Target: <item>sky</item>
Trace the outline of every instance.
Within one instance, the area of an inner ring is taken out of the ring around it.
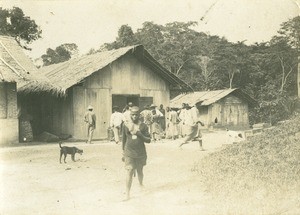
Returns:
[[[27,54],[33,59],[37,58],[46,53],[47,48],[55,49],[58,46],[65,43],[74,43],[78,45],[80,54],[86,54],[91,48],[98,49],[102,44],[112,42],[116,39],[118,31],[121,25],[128,24],[136,32],[142,25],[145,21],[151,21],[155,23],[164,25],[168,23],[177,21],[182,22],[195,21],[199,22],[195,30],[213,35],[217,35],[225,38],[232,42],[243,41],[248,45],[258,42],[267,42],[276,34],[282,23],[296,16],[300,15],[300,0],[0,0],[0,7],[7,8],[11,8],[14,6],[21,8],[25,14],[35,21],[40,27],[42,31],[42,38],[33,42],[28,46],[33,50]]]

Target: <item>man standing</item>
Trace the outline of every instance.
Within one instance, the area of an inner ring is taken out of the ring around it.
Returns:
[[[153,124],[152,113],[150,109],[150,106],[148,105],[147,104],[144,108],[144,110],[140,112],[140,116],[143,123],[144,122],[148,127],[149,135],[151,132],[150,130],[151,126],[152,122]]]
[[[140,121],[139,116],[139,109],[136,105],[131,108],[131,122],[125,125],[122,134],[122,142],[123,156],[125,164],[125,169],[127,170],[126,183],[126,200],[130,199],[130,191],[134,172],[137,171],[138,179],[140,186],[143,187],[143,168],[146,164],[147,157],[146,148],[144,143],[150,143],[151,141],[150,135],[146,124]]]
[[[159,110],[163,115],[160,119],[160,125],[163,135],[165,135],[166,125],[166,112],[164,108],[163,109],[163,104],[161,104]]]
[[[187,113],[187,109],[189,106],[188,104],[184,103],[182,103],[182,107],[178,112],[179,117],[181,121],[180,121],[178,126],[179,130],[179,135],[182,135],[180,136],[185,137],[187,133],[186,132],[186,127],[185,122]]]
[[[178,138],[178,124],[180,120],[178,114],[175,110],[174,108],[170,108],[169,119],[169,128],[171,136],[172,139],[174,140]]]
[[[124,119],[124,118],[123,114],[119,112],[119,110],[118,106],[114,106],[113,108],[113,112],[110,119],[110,126],[113,130],[114,134],[114,139],[117,145],[120,141],[120,137],[121,125]]]
[[[89,110],[85,113],[84,121],[86,122],[87,126],[87,132],[88,140],[86,141],[88,144],[92,144],[92,139],[94,131],[96,127],[96,116],[94,112],[93,113],[93,108],[90,104],[87,109]]]
[[[199,102],[194,105],[196,106],[191,108],[188,104],[186,107],[187,111],[185,123],[187,127],[186,126],[187,131],[187,135],[184,139],[184,142],[179,145],[180,149],[184,144],[188,144],[188,142],[195,139],[199,141],[200,150],[203,150],[202,143],[202,136],[200,130],[200,124],[201,126],[205,125],[200,120],[200,112],[199,114],[200,107],[202,102]]]

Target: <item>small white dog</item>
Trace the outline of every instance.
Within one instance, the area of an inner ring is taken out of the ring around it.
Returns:
[[[244,134],[243,136],[242,132],[238,131],[234,131],[232,130],[226,129],[227,133],[226,134],[227,138],[226,139],[226,144],[231,144],[242,141],[243,139],[244,141]]]

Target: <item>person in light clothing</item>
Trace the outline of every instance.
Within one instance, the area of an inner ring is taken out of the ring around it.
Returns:
[[[144,110],[140,112],[140,117],[142,121],[143,122],[147,125],[149,130],[148,129],[149,134],[151,134],[151,130],[150,129],[153,122],[152,113],[150,109],[150,106],[148,105],[147,104],[144,108]]]
[[[201,123],[199,110],[202,102],[198,102],[195,106],[191,108],[188,104],[187,108],[188,112],[187,110],[186,118],[185,122],[187,130],[187,135],[184,139],[183,143],[182,143],[178,146],[181,148],[184,144],[188,144],[190,141],[195,139],[199,141],[200,150],[203,150],[202,143],[202,135],[200,129],[200,125],[202,126],[204,125],[202,121]]]
[[[86,143],[91,144],[92,144],[92,140],[94,131],[96,127],[96,116],[94,112],[93,113],[93,108],[90,104],[87,109],[89,110],[85,113],[84,120],[87,126],[87,131],[88,141],[87,139]]]
[[[114,134],[114,139],[117,145],[120,141],[120,136],[121,126],[124,119],[124,118],[123,114],[119,112],[119,110],[118,106],[114,106],[113,108],[113,112],[110,118],[110,126],[113,130]]]
[[[177,133],[183,137],[185,137],[187,134],[185,122],[187,113],[187,107],[189,107],[189,105],[185,103],[184,104],[183,102],[182,107],[178,112],[179,117],[181,121],[180,122],[178,126],[179,128],[179,132]]]
[[[169,122],[168,122],[170,134],[171,138],[174,140],[178,138],[178,124],[180,120],[178,114],[176,110],[175,112],[175,108],[170,108],[169,117]]]

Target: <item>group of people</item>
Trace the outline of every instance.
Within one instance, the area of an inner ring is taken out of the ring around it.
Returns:
[[[133,176],[137,173],[139,183],[142,189],[143,185],[143,180],[144,176],[143,169],[147,162],[147,155],[145,143],[149,143],[156,138],[156,135],[158,135],[166,129],[166,122],[162,123],[161,119],[166,119],[166,112],[160,110],[154,105],[146,106],[144,110],[140,112],[140,108],[129,103],[126,107],[123,113],[119,112],[117,107],[113,108],[114,110],[111,116],[110,126],[114,129],[116,142],[120,141],[120,132],[122,132],[122,160],[125,164],[125,169],[127,170],[126,179],[126,195],[125,200],[130,200],[130,192],[132,184]],[[196,107],[184,108],[187,110],[186,117],[184,122],[186,126],[186,136],[178,147],[182,147],[183,145],[196,138],[199,142],[201,150],[202,148],[202,144],[201,133],[199,127],[204,124],[200,120],[199,110],[201,105],[201,101],[194,106]],[[92,134],[95,128],[96,117],[91,106],[89,106],[88,111],[85,115],[85,120],[88,125],[88,133],[89,137],[87,142],[91,143]],[[174,120],[171,115],[173,111],[171,108],[168,120]],[[163,109],[162,104],[159,109]]]
[[[150,134],[151,139],[155,141],[161,139],[165,132],[165,127],[166,123],[165,119],[165,111],[162,104],[159,109],[158,109],[156,105],[152,104],[153,105],[147,105],[145,106],[143,111],[140,112],[139,116],[142,122],[143,122],[147,125],[149,134]],[[113,131],[114,140],[117,144],[120,142],[120,138],[123,125],[130,121],[130,112],[133,106],[134,105],[130,102],[124,108],[122,114],[119,110],[119,107],[115,106],[113,108],[112,114],[110,118],[110,127]]]
[[[197,128],[197,135],[200,139],[201,134],[200,129],[204,124],[199,120],[200,118],[200,111],[201,102],[199,102],[193,107],[186,103],[183,103],[181,108],[167,108],[166,120],[167,120],[166,138],[170,138],[174,140],[180,137],[185,138],[190,138],[188,137],[191,132],[191,127],[193,127]]]

